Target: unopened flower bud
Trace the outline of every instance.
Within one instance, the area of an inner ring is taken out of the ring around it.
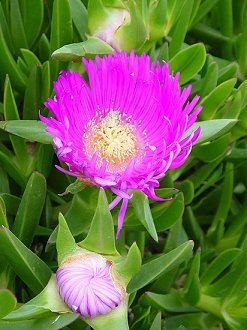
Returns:
[[[94,37],[95,36],[105,41],[110,44],[113,48],[120,50],[121,50],[122,47],[121,42],[117,36],[116,33],[120,27],[130,21],[130,15],[128,11],[124,9],[111,9],[112,13],[112,15],[108,17],[108,19],[103,22],[102,23],[94,33]]]
[[[120,0],[113,1],[114,3],[104,0],[97,1],[93,0],[89,0],[88,5],[88,24],[89,34],[102,40],[108,43],[115,49],[119,51],[122,50],[129,51],[133,49],[137,49],[142,46],[145,41],[148,37],[147,32],[142,15],[142,9],[140,5],[135,2],[124,2]]]
[[[60,294],[64,301],[74,312],[79,313],[84,317],[88,317],[92,318],[96,316],[108,313],[120,304],[125,295],[124,289],[119,280],[113,278],[111,262],[99,254],[89,252],[81,254],[73,255],[64,260],[56,272],[57,283],[59,288]]]

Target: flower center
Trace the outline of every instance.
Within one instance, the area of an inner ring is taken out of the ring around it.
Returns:
[[[133,156],[137,153],[138,149],[138,141],[136,135],[135,135],[133,126],[127,123],[123,123],[120,114],[116,111],[111,110],[99,123],[93,126],[90,125],[91,129],[88,135],[88,141],[90,141],[90,146],[85,145],[87,150],[91,156],[98,150],[100,159],[105,159],[108,164],[108,169],[112,170],[117,167],[125,168]]]

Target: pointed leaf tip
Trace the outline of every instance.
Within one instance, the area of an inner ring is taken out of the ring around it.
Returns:
[[[104,189],[101,188],[99,192],[98,202],[94,216],[87,236],[79,245],[81,247],[97,253],[111,255],[118,255],[115,245],[115,238],[113,221],[112,216],[109,210],[108,202],[106,197]]]
[[[78,247],[71,233],[64,217],[60,212],[59,217],[59,221],[57,239],[56,244],[58,256],[58,261],[59,265],[60,265],[63,259],[68,255],[74,252],[78,249]]]
[[[117,267],[118,272],[124,280],[126,284],[126,286],[133,276],[133,275],[139,271],[141,267],[142,261],[141,253],[135,241],[131,246],[125,259],[123,263],[122,263]]]

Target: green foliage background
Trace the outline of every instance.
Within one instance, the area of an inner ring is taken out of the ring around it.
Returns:
[[[38,120],[39,111],[45,115],[49,114],[42,104],[52,94],[52,82],[63,67],[84,72],[79,60],[81,56],[92,57],[96,54],[112,53],[112,47],[93,34],[101,27],[100,19],[107,19],[113,15],[112,9],[126,8],[131,13],[131,22],[121,29],[118,36],[122,47],[128,51],[133,47],[137,53],[149,52],[152,60],[169,61],[171,70],[181,71],[180,82],[182,86],[193,84],[192,95],[199,94],[204,109],[198,117],[202,122],[203,133],[185,165],[178,169],[169,171],[156,194],[166,197],[174,196],[172,200],[158,203],[150,201],[137,191],[127,213],[122,234],[116,244],[119,252],[124,256],[135,240],[141,252],[143,265],[129,283],[127,290],[130,294],[129,323],[131,329],[197,330],[236,329],[243,330],[247,328],[247,241],[246,237],[247,213],[247,84],[247,0],[173,0],[116,1],[46,0],[0,0],[0,120],[0,225],[0,318],[6,317],[16,306],[27,302],[43,290],[57,266],[57,261],[55,244],[59,211],[63,213],[71,231],[78,243],[87,236],[96,209],[99,192],[98,188],[88,188],[61,196],[74,179],[54,169],[54,163],[58,163],[53,150],[50,136],[44,133],[44,126]],[[22,315],[19,320],[0,319],[0,330],[21,329],[90,329],[76,314],[58,314],[48,308],[41,312],[42,317]],[[112,215],[115,224],[117,210]],[[108,200],[113,197],[107,192]]]

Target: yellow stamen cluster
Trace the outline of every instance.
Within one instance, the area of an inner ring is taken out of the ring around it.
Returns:
[[[91,132],[89,132],[90,150],[90,155],[97,151],[99,152],[99,158],[101,159],[105,158],[108,164],[108,169],[113,169],[117,166],[123,168],[124,168],[131,159],[137,152],[138,146],[137,136],[134,133],[133,126],[127,123],[123,123],[121,119],[120,114],[116,111],[111,110],[100,122],[91,128]]]

